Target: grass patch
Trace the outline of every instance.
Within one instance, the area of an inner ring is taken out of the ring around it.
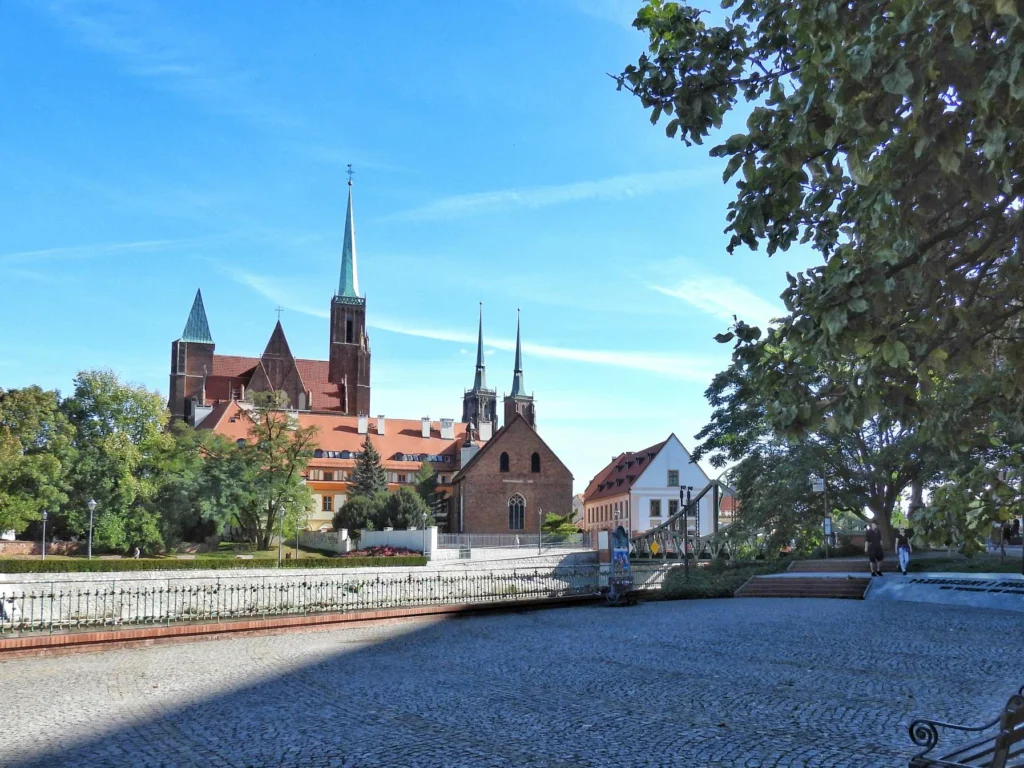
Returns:
[[[777,573],[785,571],[791,562],[788,558],[770,561],[742,562],[733,564],[726,561],[716,561],[708,567],[690,568],[689,580],[682,565],[672,569],[663,582],[660,595],[661,599],[700,599],[733,597],[734,593],[752,576]]]
[[[150,558],[111,560],[92,560],[80,559],[52,560],[0,559],[0,573],[65,573],[88,572],[223,570],[233,570],[277,568],[276,561],[266,558],[248,560],[219,558],[201,558],[192,560],[181,560],[173,558]],[[286,560],[282,563],[282,569],[309,568],[326,569],[372,567],[424,566],[428,561],[425,556],[408,557],[368,557],[362,558],[314,557]]]
[[[1022,565],[1020,556],[1015,553],[1004,556],[987,554],[970,557],[956,557],[937,559],[931,559],[911,560],[908,570],[912,572],[953,572],[976,573],[1022,573]]]

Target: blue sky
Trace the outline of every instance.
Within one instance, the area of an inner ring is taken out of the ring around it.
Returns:
[[[611,456],[677,434],[689,446],[710,412],[702,395],[712,375],[728,363],[729,348],[713,341],[734,314],[755,323],[780,311],[785,272],[806,269],[817,257],[804,249],[769,258],[762,252],[726,253],[725,213],[734,188],[721,182],[722,163],[663,135],[632,96],[617,91],[607,75],[636,60],[646,39],[630,27],[638,0],[539,0],[268,3],[14,0],[0,4],[0,357],[0,387],[38,384],[67,392],[78,369],[108,366],[130,381],[167,393],[170,342],[181,334],[196,287],[201,287],[218,353],[256,355],[266,346],[280,304],[288,340],[298,357],[326,358],[329,301],[338,279],[345,205],[345,164],[354,163],[359,286],[367,297],[373,360],[373,412],[406,418],[461,416],[461,391],[472,384],[477,305],[483,301],[489,383],[502,391],[511,386],[516,307],[522,308],[525,384],[536,394],[539,431],[573,471],[579,491]]]

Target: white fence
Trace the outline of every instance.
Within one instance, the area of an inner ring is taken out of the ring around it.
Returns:
[[[479,548],[502,549],[531,549],[536,550],[559,549],[593,549],[590,531],[565,535],[549,534],[540,535],[534,534],[439,534],[438,539],[438,546],[443,549],[468,549]]]
[[[317,550],[338,553],[346,553],[355,549],[355,545],[349,537],[346,529],[331,532],[307,531],[299,532],[299,545]]]
[[[378,531],[360,530],[359,549],[382,546],[386,547],[403,548],[424,553],[428,558],[438,547],[438,530],[436,526],[417,530],[386,530]]]

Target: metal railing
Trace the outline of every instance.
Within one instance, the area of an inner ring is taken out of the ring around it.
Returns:
[[[438,534],[438,547],[444,549],[480,548],[533,549],[593,549],[590,532],[581,532],[574,534],[561,535],[557,534]]]
[[[584,565],[534,569],[434,571],[421,573],[306,576],[227,576],[216,578],[191,579],[186,583],[150,582],[143,586],[114,582],[95,585],[48,583],[24,589],[7,587],[0,594],[0,634],[152,626],[317,613],[330,613],[449,604],[505,602],[598,595],[607,582],[607,566]],[[659,589],[669,567],[646,564],[633,568],[634,587],[642,591]]]
[[[434,571],[418,573],[305,576],[227,576],[176,583],[169,580],[144,585],[111,583],[97,586],[53,583],[0,592],[0,633],[50,631],[171,624],[180,622],[213,621],[296,614],[341,612],[432,605],[507,601],[597,594],[601,585],[598,565],[536,569]]]

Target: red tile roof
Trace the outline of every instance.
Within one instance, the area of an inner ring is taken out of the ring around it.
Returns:
[[[232,398],[232,391],[248,385],[254,372],[261,359],[257,357],[246,357],[215,354],[213,358],[213,368],[207,379],[206,391],[207,401],[214,403]],[[340,393],[338,386],[329,382],[329,361],[302,359],[296,358],[295,362],[301,379],[310,392],[310,409],[322,411],[341,410]]]
[[[640,451],[624,453],[612,459],[608,465],[595,475],[584,494],[585,503],[595,500],[628,493],[635,481],[666,444],[666,440]]]
[[[461,446],[465,441],[467,424],[454,423],[454,439],[440,438],[440,421],[431,421],[430,438],[422,437],[421,420],[385,419],[385,435],[379,435],[376,431],[377,418],[370,418],[368,432],[371,442],[380,454],[386,468],[416,470],[420,466],[418,461],[409,462],[394,458],[399,455],[420,454],[450,456],[450,460],[442,464],[453,472],[458,466]],[[316,444],[323,451],[348,451],[354,453],[360,452],[365,435],[358,433],[358,417],[327,413],[298,412],[299,425],[303,427],[315,426],[320,430]],[[211,429],[231,439],[244,439],[248,437],[250,422],[246,408],[237,402],[220,405],[200,424],[200,428]],[[351,459],[314,458],[310,464],[316,466],[345,466]]]

